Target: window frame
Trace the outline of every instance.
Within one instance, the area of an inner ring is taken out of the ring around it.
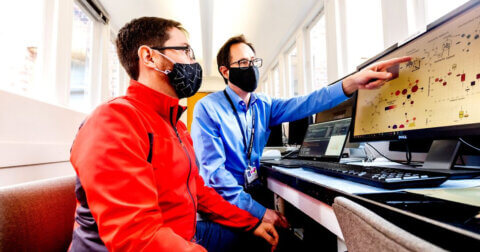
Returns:
[[[291,97],[295,96],[295,94],[294,90],[295,90],[292,77],[291,60],[290,54],[295,50],[296,50],[296,65],[298,66],[299,59],[298,54],[298,50],[296,41],[294,41],[294,43],[288,47],[286,48],[288,48],[285,52],[285,59],[286,65],[285,63],[286,81],[286,85],[288,92],[286,92],[289,97]],[[298,80],[299,79],[298,72],[298,68],[295,69],[295,74],[297,79],[297,88],[298,94],[296,95],[300,95],[299,81]]]
[[[304,27],[305,33],[305,43],[306,41],[305,55],[307,56],[305,68],[306,72],[306,77],[307,89],[311,92],[319,88],[326,87],[329,83],[329,64],[327,36],[327,22],[325,13],[325,9],[323,6],[322,8],[308,24]],[[321,18],[324,18],[325,26],[325,43],[326,55],[325,53],[326,64],[325,69],[326,67],[325,77],[327,81],[323,86],[316,87],[314,81],[314,76],[315,72],[313,68],[314,64],[313,59],[311,35],[313,28],[317,25]]]

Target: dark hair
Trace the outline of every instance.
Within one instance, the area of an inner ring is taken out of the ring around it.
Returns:
[[[232,45],[240,43],[243,43],[249,46],[255,54],[255,49],[251,43],[247,42],[243,34],[239,35],[231,38],[227,40],[223,46],[222,46],[217,54],[217,62],[218,70],[220,74],[224,80],[227,85],[228,81],[225,77],[224,78],[220,70],[220,67],[223,66],[230,68],[230,62],[231,58],[230,53],[230,49]]]
[[[138,50],[140,46],[145,45],[152,47],[154,46],[161,47],[169,38],[168,30],[172,28],[176,28],[186,32],[186,31],[179,22],[172,20],[164,19],[156,17],[142,17],[140,18],[131,20],[131,21],[121,28],[117,36],[116,42],[117,52],[120,62],[128,74],[132,79],[137,80],[139,75],[139,63]]]

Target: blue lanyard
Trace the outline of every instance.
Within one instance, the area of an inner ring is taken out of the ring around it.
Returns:
[[[253,147],[253,142],[255,134],[255,120],[256,116],[254,107],[253,109],[252,107],[252,123],[251,136],[250,141],[248,147],[247,144],[247,139],[244,131],[237,111],[231,99],[227,93],[225,89],[224,92],[223,90],[225,96],[229,102],[235,114],[236,119],[241,131],[243,138],[244,144],[247,150],[247,164],[250,165],[250,161]],[[250,99],[251,101],[251,96]]]

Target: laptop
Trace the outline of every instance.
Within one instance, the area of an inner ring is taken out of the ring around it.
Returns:
[[[318,161],[339,162],[345,145],[346,144],[351,122],[351,118],[344,119],[341,119],[309,125],[298,154],[295,158],[290,159],[286,158],[279,160],[274,160],[262,161],[263,164],[274,165],[293,168],[296,167],[300,167],[307,162]]]

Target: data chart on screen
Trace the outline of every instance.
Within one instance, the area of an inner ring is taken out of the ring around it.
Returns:
[[[387,69],[393,75],[392,79],[379,89],[373,90],[360,90],[358,94],[355,112],[354,136],[358,136],[441,127],[480,123],[480,8],[477,6],[461,14],[402,46],[381,58],[377,61],[404,56],[411,56],[412,60]]]

